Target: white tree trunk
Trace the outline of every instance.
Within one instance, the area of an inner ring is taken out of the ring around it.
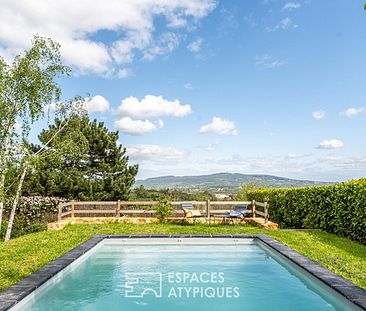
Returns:
[[[9,218],[9,220],[5,237],[5,242],[10,240],[12,228],[15,216],[16,208],[18,204],[19,198],[21,194],[24,181],[27,172],[28,166],[28,164],[26,163],[23,170],[18,186],[16,194],[14,198],[12,209]]]
[[[12,209],[9,218],[9,220],[5,237],[5,241],[10,240],[12,228],[14,221],[16,210],[21,192],[28,167],[28,163],[26,163],[19,182],[16,194],[14,198]],[[41,153],[66,126],[69,122],[69,120],[66,121],[47,142],[44,146],[33,155],[33,157],[38,157]],[[4,191],[5,187],[5,176],[7,168],[6,165],[4,165],[4,169],[1,171],[0,179],[1,177],[0,184],[0,191]],[[0,230],[1,228],[1,224],[3,212],[3,208],[4,204],[2,198],[0,198]],[[6,164],[6,160],[8,152],[7,148],[8,140],[6,140],[4,152],[4,156],[5,160],[3,163]]]
[[[4,199],[3,195],[5,188],[4,190],[5,182],[5,173],[2,172],[1,174],[0,187],[0,193],[2,194],[0,198],[0,234],[1,232],[2,221],[4,209]]]
[[[7,163],[8,147],[8,143],[9,137],[7,134],[4,140],[4,144],[2,154],[1,164],[2,164],[0,175],[0,232],[1,230],[2,221],[4,209],[5,189],[5,178],[7,170]]]
[[[0,232],[1,234],[1,230],[2,220],[4,208],[4,204],[2,199],[0,199]]]

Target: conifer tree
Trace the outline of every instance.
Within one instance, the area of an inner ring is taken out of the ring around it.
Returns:
[[[30,195],[47,195],[64,197],[68,199],[85,200],[127,200],[130,194],[130,190],[135,181],[138,169],[137,165],[128,166],[129,159],[126,155],[126,150],[118,141],[118,132],[109,131],[103,123],[96,120],[90,121],[88,116],[74,116],[69,121],[66,126],[52,142],[49,147],[50,151],[58,157],[47,157],[47,161],[42,162],[26,181],[25,192]],[[48,129],[41,132],[38,139],[43,143],[49,140],[59,126],[60,120],[56,119],[54,125],[50,125]],[[39,146],[33,146],[35,151]]]

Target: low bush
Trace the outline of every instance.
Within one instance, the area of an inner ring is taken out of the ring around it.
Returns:
[[[57,206],[60,202],[64,202],[64,199],[56,197],[46,197],[36,196],[34,197],[23,197],[17,209],[12,232],[12,238],[21,236],[22,235],[35,232],[43,231],[47,229],[47,223],[56,220],[58,210]],[[9,211],[10,204],[6,204],[4,216],[0,232],[0,241],[4,238],[5,234],[10,210]]]
[[[158,219],[159,217],[160,222],[165,222],[166,220],[171,214],[173,210],[172,203],[171,205],[171,200],[168,198],[164,198],[159,200],[159,204],[157,205],[156,212]]]
[[[362,179],[328,186],[319,186],[290,189],[269,189],[253,190],[248,192],[248,198],[251,200],[262,201],[268,201],[270,205],[269,213],[271,220],[279,224],[281,228],[294,228],[319,229],[358,241],[366,245],[366,179]]]

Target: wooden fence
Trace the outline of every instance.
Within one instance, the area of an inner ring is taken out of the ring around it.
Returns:
[[[137,217],[154,217],[156,214],[154,207],[160,203],[156,201],[119,201],[102,201],[96,202],[84,201],[72,201],[59,204],[58,209],[58,221],[60,222],[62,218],[67,216],[74,218],[76,214],[79,217],[91,217],[96,215],[101,216],[111,216],[119,218],[122,215]],[[172,213],[172,217],[183,217],[183,210],[179,207],[183,203],[192,203],[194,207],[204,213],[209,219],[213,214],[217,217],[225,215],[236,205],[249,205],[252,212],[252,217],[255,218],[258,216],[263,217],[266,223],[268,222],[269,214],[269,205],[267,202],[245,201],[196,201],[172,202],[171,204],[176,208]]]

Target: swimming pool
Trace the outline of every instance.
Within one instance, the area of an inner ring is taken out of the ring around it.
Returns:
[[[135,237],[102,237],[79,247],[79,253],[85,253],[79,257],[76,250],[58,259],[60,264],[70,262],[59,273],[55,273],[57,262],[47,270],[54,276],[13,306],[9,310],[127,310],[131,311],[150,310],[202,310],[337,310],[362,310],[363,290],[309,260],[272,239],[265,236],[187,237],[162,236],[158,237],[133,236]],[[359,307],[339,293],[352,288]],[[305,268],[319,272],[323,281],[307,272]],[[328,286],[323,282],[327,277],[337,291]],[[27,282],[20,283],[19,287],[26,286]]]

